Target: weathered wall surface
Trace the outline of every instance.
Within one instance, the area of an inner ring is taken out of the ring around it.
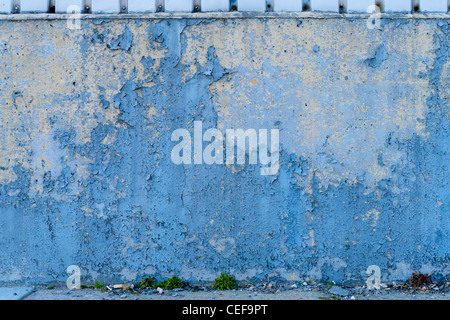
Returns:
[[[365,19],[330,18],[326,19],[135,19],[83,19],[80,30],[68,30],[65,20],[0,21],[0,282],[43,282],[56,279],[65,281],[67,266],[77,264],[87,278],[132,280],[151,273],[163,277],[175,274],[189,281],[211,280],[222,272],[232,273],[239,279],[276,277],[289,280],[311,278],[341,281],[366,279],[365,269],[374,264],[381,267],[383,280],[407,279],[413,271],[449,273],[450,246],[449,123],[450,76],[448,19],[417,19],[401,18],[383,21],[383,30],[368,29]],[[275,176],[261,176],[257,165],[173,165],[171,133],[178,128],[192,129],[194,120],[202,120],[204,128],[280,129],[280,173]]]

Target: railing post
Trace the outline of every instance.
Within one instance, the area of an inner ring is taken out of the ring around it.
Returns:
[[[273,12],[274,10],[274,1],[277,1],[275,0],[266,0],[266,12]]]
[[[51,13],[55,13],[56,9],[55,0],[49,0],[49,5],[48,12]]]
[[[230,0],[230,11],[238,11],[238,0]]]
[[[303,0],[302,3],[302,11],[310,11],[311,9],[311,0]]]
[[[193,5],[193,12],[201,12],[201,0],[194,0]]]
[[[86,13],[92,13],[92,0],[84,0],[83,3],[83,12]]]
[[[128,11],[128,0],[120,0],[120,13],[127,13]]]
[[[156,8],[156,12],[164,12],[165,10],[165,1],[163,0],[156,0],[155,2]]]
[[[375,5],[379,8],[381,13],[384,13],[385,11],[385,0],[377,0]]]
[[[412,5],[411,3],[412,8],[411,9],[412,13],[419,12],[420,12],[420,0],[412,0]]]
[[[339,13],[347,13],[347,0],[339,0]]]
[[[19,0],[13,0],[12,3],[12,7],[11,12],[14,14],[16,14],[20,13],[21,9],[20,11],[21,5],[21,1]]]

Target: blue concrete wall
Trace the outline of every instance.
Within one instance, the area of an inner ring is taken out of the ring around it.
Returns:
[[[241,279],[264,279],[271,277],[288,280],[318,279],[340,282],[365,279],[368,265],[379,265],[384,281],[407,279],[413,271],[449,273],[450,192],[449,181],[449,76],[449,19],[413,18],[406,16],[383,21],[382,30],[368,29],[365,18],[206,19],[85,19],[80,30],[69,30],[65,20],[0,21],[0,283],[65,281],[68,265],[79,265],[86,279],[132,281],[148,274],[164,277],[175,274],[189,281],[210,281],[224,271]],[[258,165],[175,165],[171,160],[171,132],[182,127],[192,131],[195,120],[202,120],[204,128],[280,129],[280,174],[262,177]]]

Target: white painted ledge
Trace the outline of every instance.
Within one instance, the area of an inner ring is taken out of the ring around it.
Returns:
[[[375,4],[375,0],[347,0],[347,12],[350,13],[366,13],[370,6],[374,6]]]
[[[47,0],[21,0],[21,12],[24,13],[43,13],[48,12],[49,8],[49,1]]]
[[[423,12],[447,12],[448,4],[447,5],[447,0],[422,0],[420,3],[420,11]]]
[[[264,0],[238,0],[238,11],[247,12],[265,12],[266,10],[266,1]]]
[[[192,12],[193,10],[193,0],[165,0],[165,8],[166,12]]]
[[[327,0],[315,1],[313,0],[311,3],[311,9],[312,11],[331,12],[339,12],[339,1],[331,0]]]
[[[119,13],[120,11],[120,1],[118,0],[92,0],[92,13]]]
[[[411,12],[412,8],[411,0],[386,0],[385,3],[385,12]]]
[[[212,12],[216,11],[221,12],[225,12],[229,11],[230,7],[230,3],[229,0],[202,0],[202,5],[201,3],[202,11],[205,12]]]
[[[298,12],[302,11],[302,1],[282,0],[275,0],[274,3],[274,11],[279,12]]]
[[[223,19],[316,19],[320,20],[333,19],[367,19],[372,15],[367,13],[342,14],[329,12],[314,12],[309,11],[305,12],[266,12],[262,13],[256,12],[204,12],[188,13],[184,12],[170,13],[166,12],[148,13],[107,14],[80,14],[80,20],[110,19],[120,19],[124,20],[131,19],[179,19],[202,19],[206,20]],[[73,18],[71,14],[58,14],[39,13],[35,14],[0,14],[0,21],[43,20],[65,20]],[[419,19],[428,20],[446,20],[450,21],[450,14],[446,13],[385,13],[380,15],[380,19],[390,19],[415,20]]]
[[[57,0],[55,3],[55,9],[56,13],[63,13],[61,14],[67,13],[68,8],[73,7],[75,6],[79,8],[81,13],[83,10],[83,0]]]
[[[144,2],[141,0],[128,0],[128,12],[131,13],[136,13],[143,12],[141,13],[155,12],[156,10],[156,1],[154,0],[148,0]]]
[[[10,13],[12,8],[12,1],[6,0],[0,0],[0,13]]]

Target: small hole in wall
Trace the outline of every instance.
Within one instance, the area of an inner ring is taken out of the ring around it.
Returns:
[[[414,5],[413,10],[413,12],[419,12],[420,10],[420,9],[419,5]]]
[[[305,11],[310,11],[310,5],[308,4],[303,4],[302,10]]]
[[[236,5],[232,5],[231,7],[231,11],[237,11],[238,9]]]

